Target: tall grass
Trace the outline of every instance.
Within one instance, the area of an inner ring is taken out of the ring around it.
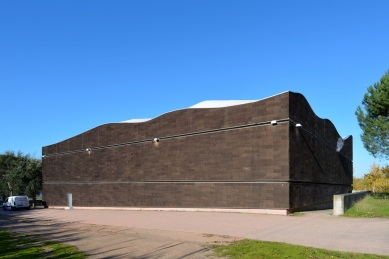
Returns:
[[[345,212],[344,216],[353,217],[389,217],[389,193],[382,193],[380,194],[372,194],[367,196],[363,199],[353,205],[350,209]]]

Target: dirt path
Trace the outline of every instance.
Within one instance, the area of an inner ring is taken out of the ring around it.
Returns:
[[[54,240],[78,247],[82,251],[90,255],[90,258],[140,258],[144,259],[153,258],[214,258],[211,251],[208,247],[212,244],[221,244],[230,242],[236,239],[227,236],[211,235],[195,233],[131,228],[70,222],[62,222],[54,220],[48,220],[30,219],[18,217],[13,217],[10,215],[0,215],[0,229],[6,229],[25,234],[37,235],[45,239]]]

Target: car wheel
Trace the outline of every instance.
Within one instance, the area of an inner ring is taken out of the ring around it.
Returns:
[[[30,210],[30,206],[25,209]]]

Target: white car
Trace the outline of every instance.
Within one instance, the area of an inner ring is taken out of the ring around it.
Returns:
[[[26,196],[10,196],[4,201],[3,205],[3,209],[6,210],[13,210],[21,208],[28,209],[30,209],[29,198]]]

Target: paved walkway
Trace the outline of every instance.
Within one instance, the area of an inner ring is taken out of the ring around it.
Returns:
[[[121,258],[130,259],[190,259],[219,258],[212,255],[213,251],[208,248],[212,245],[226,244],[237,239],[226,236],[209,235],[196,233],[161,230],[106,226],[73,222],[69,223],[52,220],[30,219],[19,217],[11,217],[0,215],[0,230],[4,229],[11,230],[17,233],[32,235],[59,242],[76,247],[80,250],[88,254],[88,258],[93,259]]]
[[[300,216],[283,216],[236,213],[196,212],[172,212],[150,211],[118,211],[96,210],[73,210],[38,209],[27,211],[1,211],[0,214],[15,215],[38,219],[49,219],[68,222],[103,225],[128,228],[151,229],[214,234],[248,238],[253,239],[284,242],[288,243],[342,251],[389,255],[389,219],[367,218],[352,218],[338,217],[326,214],[307,213]]]

